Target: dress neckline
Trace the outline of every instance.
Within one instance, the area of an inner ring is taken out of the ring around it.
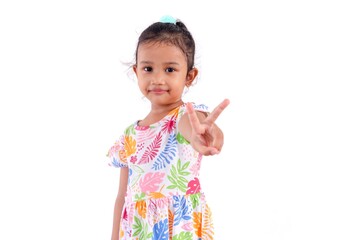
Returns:
[[[135,121],[134,126],[136,130],[147,130],[149,129],[158,127],[164,120],[169,118],[169,116],[173,116],[174,115],[169,113],[175,112],[175,110],[180,108],[186,105],[184,103],[173,109],[166,115],[164,117],[158,121],[149,125],[144,126],[140,126],[139,123],[142,120],[139,120]]]

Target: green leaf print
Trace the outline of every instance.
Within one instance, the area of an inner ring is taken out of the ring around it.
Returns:
[[[132,134],[135,134],[135,130],[133,125],[130,126],[125,129],[125,130],[124,134],[128,136]]]
[[[176,235],[171,239],[174,240],[192,240],[193,238],[193,234],[189,232],[181,232],[181,233]]]
[[[187,162],[183,165],[183,166],[181,170],[183,171],[184,169],[185,171],[186,167],[187,169],[190,163],[190,161],[189,161]]]
[[[192,204],[192,208],[195,209],[198,205],[199,207],[200,199],[200,193],[196,193],[198,194],[192,194],[190,195],[190,199]]]
[[[151,238],[152,238],[152,232],[148,233],[148,225],[147,223],[143,223],[138,217],[134,216],[135,224],[133,224],[133,229],[134,231],[133,236],[138,236],[138,239],[141,240],[145,240]]]
[[[134,218],[135,224],[133,224],[134,233],[133,234],[134,236],[138,236],[141,232],[142,228],[142,224],[140,220],[140,219],[135,216]]]
[[[144,200],[146,195],[144,194],[146,193],[141,193],[140,195],[138,194],[135,195],[135,200],[137,201]]]
[[[148,233],[147,237],[146,235],[147,239],[148,239],[153,237],[153,233],[151,232],[149,233]]]
[[[181,144],[190,144],[190,142],[188,142],[179,132],[176,136],[177,141]]]
[[[134,165],[132,169],[134,169],[132,170],[140,174],[144,173],[144,170],[140,167],[136,165]]]
[[[186,178],[183,177],[186,176],[190,174],[190,172],[186,171],[190,163],[190,161],[187,162],[183,165],[181,165],[181,162],[179,158],[176,165],[176,168],[173,164],[170,170],[170,174],[168,177],[169,181],[173,184],[167,187],[167,189],[174,189],[176,188],[183,192],[186,192],[187,188],[187,184],[188,182]]]
[[[132,178],[130,185],[131,183],[131,186],[134,186],[138,181],[142,175],[143,172],[144,174],[144,170],[141,168],[135,165],[133,168],[134,173],[133,172],[134,176]],[[136,172],[137,174],[136,176],[135,174]]]

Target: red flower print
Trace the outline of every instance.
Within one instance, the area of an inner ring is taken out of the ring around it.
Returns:
[[[131,156],[130,161],[131,163],[135,164],[136,160],[137,162],[137,157],[135,156]]]

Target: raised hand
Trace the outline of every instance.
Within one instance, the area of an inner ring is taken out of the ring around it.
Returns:
[[[223,134],[221,130],[215,123],[216,120],[226,107],[229,105],[230,101],[228,99],[224,99],[207,117],[204,117],[204,119],[200,120],[193,107],[191,103],[187,103],[186,107],[187,109],[189,120],[191,127],[191,133],[189,139],[190,143],[195,150],[204,155],[214,155],[219,153],[223,145]]]

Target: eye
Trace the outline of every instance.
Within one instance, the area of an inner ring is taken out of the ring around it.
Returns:
[[[176,70],[174,68],[168,67],[170,68],[166,68],[165,72],[174,72]]]
[[[152,67],[145,67],[143,68],[145,72],[151,72],[152,71]]]

